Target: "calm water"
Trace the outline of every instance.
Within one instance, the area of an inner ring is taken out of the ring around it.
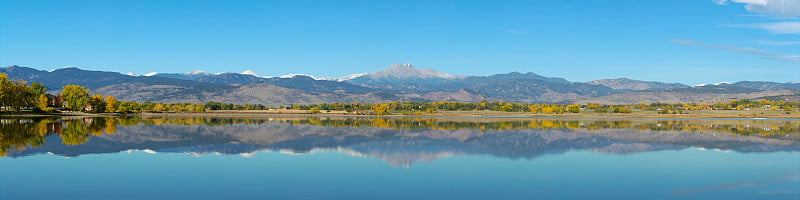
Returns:
[[[0,199],[362,199],[755,199],[800,199],[800,121],[749,120],[575,120],[465,118],[392,118],[0,118],[0,192]]]

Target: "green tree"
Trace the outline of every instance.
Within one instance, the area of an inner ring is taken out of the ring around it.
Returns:
[[[169,111],[174,112],[180,112],[184,111],[184,107],[179,104],[171,104],[173,105],[169,106]]]
[[[45,85],[40,83],[34,82],[31,83],[31,88],[33,95],[34,93],[37,97],[40,95],[41,95],[45,94],[47,90]]]
[[[105,101],[102,95],[97,94],[92,96],[91,96],[89,100],[89,105],[91,105],[93,111],[96,112],[105,112],[106,106]]]
[[[59,136],[62,138],[62,143],[67,145],[71,145],[71,146],[83,144],[89,141],[89,136],[88,134],[90,131],[87,124],[82,121],[78,120],[72,120],[67,122],[67,126]]]
[[[194,108],[194,112],[205,112],[205,108],[204,106],[200,104],[196,104]]]
[[[8,78],[7,74],[3,73],[0,73],[0,107],[3,107],[8,105],[6,104],[12,100],[9,97],[9,92],[10,88],[13,83]]]
[[[580,105],[574,104],[576,105],[570,105],[566,106],[566,110],[571,113],[579,113],[580,111]]]
[[[509,103],[506,103],[500,107],[500,111],[504,111],[509,112],[513,111],[513,105]]]
[[[80,111],[85,108],[89,101],[89,89],[82,86],[76,85],[67,85],[63,87],[62,97],[66,103],[66,107],[72,110],[76,110]]]

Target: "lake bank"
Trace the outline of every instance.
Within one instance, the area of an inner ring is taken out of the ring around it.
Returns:
[[[306,110],[216,110],[207,112],[154,112],[132,113],[95,113],[73,112],[47,113],[1,112],[0,116],[7,117],[35,117],[58,116],[78,116],[101,117],[138,116],[188,116],[192,117],[215,116],[274,116],[297,117],[322,116],[324,117],[339,116],[373,116],[395,117],[399,116],[416,117],[483,117],[490,118],[494,117],[501,118],[611,118],[663,118],[686,119],[719,118],[754,118],[777,119],[800,119],[800,114],[786,114],[781,111],[769,111],[753,110],[749,111],[721,110],[710,111],[706,110],[698,111],[689,111],[683,114],[659,114],[654,111],[642,111],[630,113],[603,113],[589,112],[554,114],[547,114],[523,112],[481,111],[440,111],[431,114],[415,115],[402,115],[398,114],[382,115],[371,115],[340,111],[334,111],[308,114]]]

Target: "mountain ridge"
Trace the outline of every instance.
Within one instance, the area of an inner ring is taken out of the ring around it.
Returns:
[[[608,79],[586,82],[571,82],[563,78],[547,77],[530,72],[526,73],[515,72],[485,76],[460,76],[447,74],[433,70],[418,69],[410,64],[396,64],[391,67],[344,81],[324,80],[307,75],[296,74],[290,77],[259,77],[257,73],[249,70],[242,73],[211,73],[198,70],[182,74],[157,74],[150,76],[132,76],[115,72],[93,71],[71,67],[47,71],[18,66],[0,67],[0,73],[7,73],[10,78],[43,83],[53,92],[58,92],[63,85],[72,84],[84,85],[95,93],[115,96],[125,101],[196,102],[215,101],[233,103],[256,103],[266,105],[306,104],[345,102],[357,102],[368,103],[398,101],[451,101],[474,102],[483,100],[528,103],[591,103],[623,104],[649,102],[670,102],[723,101],[733,99],[797,94],[800,89],[800,83],[782,83],[759,81],[742,81],[734,83],[690,87],[682,84],[635,80],[627,78]],[[390,79],[372,78],[392,76]]]

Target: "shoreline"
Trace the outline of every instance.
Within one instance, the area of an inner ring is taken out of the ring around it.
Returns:
[[[52,113],[0,113],[0,117],[43,117],[66,116],[105,117],[127,117],[125,116],[156,117],[160,116],[167,117],[256,117],[260,116],[275,117],[435,117],[490,118],[553,118],[576,119],[780,119],[789,120],[793,119],[800,120],[800,115],[796,114],[783,114],[767,113],[756,111],[735,111],[731,110],[721,111],[696,111],[686,114],[673,114],[637,113],[587,113],[544,114],[538,113],[510,112],[496,111],[441,111],[436,113],[423,115],[401,115],[397,114],[387,115],[368,115],[338,112],[309,114],[295,111],[290,113],[259,111],[243,111],[233,110],[231,111],[193,112],[174,113],[168,112],[155,113],[157,112],[130,113],[92,113],[74,112]]]

